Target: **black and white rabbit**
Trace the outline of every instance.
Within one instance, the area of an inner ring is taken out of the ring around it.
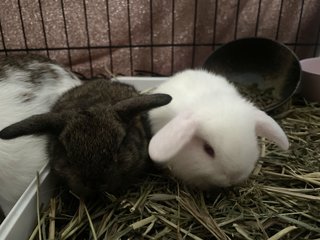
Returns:
[[[189,184],[205,189],[209,189],[214,186],[226,187],[237,184],[248,178],[256,163],[259,156],[257,136],[261,136],[273,141],[281,148],[285,150],[290,146],[285,133],[273,119],[241,96],[234,86],[221,76],[200,69],[198,70],[186,70],[176,74],[152,92],[169,94],[174,99],[167,105],[150,111],[150,119],[154,135],[150,142],[149,149],[149,154],[153,161],[170,169],[172,174]]]
[[[68,90],[81,84],[81,81],[73,74],[57,64],[44,57],[33,55],[19,55],[7,57],[0,56],[0,129],[36,114],[48,112],[61,95]],[[28,136],[10,141],[0,141],[0,203],[6,215],[31,181],[36,175],[36,171],[40,170],[48,160],[48,155],[46,149],[46,138],[43,136]]]

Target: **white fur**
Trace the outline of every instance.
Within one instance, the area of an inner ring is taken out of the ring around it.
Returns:
[[[274,141],[283,149],[287,149],[289,145],[286,135],[274,120],[258,109],[240,95],[232,84],[223,77],[201,70],[186,70],[173,76],[165,83],[159,86],[154,92],[159,93],[165,93],[171,95],[173,99],[168,105],[150,111],[151,124],[154,135],[149,144],[149,154],[154,161],[169,168],[175,176],[188,183],[205,189],[214,186],[229,186],[239,183],[248,177],[256,164],[259,154],[257,135],[266,137]],[[210,144],[216,153],[213,159],[203,149],[204,142]],[[185,133],[186,131],[192,134]]]
[[[62,68],[54,64],[50,64],[51,68],[55,70],[59,75],[59,79],[54,79],[48,75],[43,77],[40,85],[36,87],[31,83],[26,80],[30,74],[26,71],[14,69],[6,69],[6,74],[0,80],[0,129],[31,116],[32,115],[48,112],[52,106],[61,95],[63,93],[71,88],[81,84],[81,81],[70,77],[70,73],[68,73]],[[44,136],[25,136],[10,140],[0,140],[0,204],[3,209],[5,214],[7,214],[39,170],[48,160],[46,152],[46,140]],[[23,102],[23,94],[34,94],[35,98],[29,101]],[[42,63],[35,63],[30,67],[37,69]]]

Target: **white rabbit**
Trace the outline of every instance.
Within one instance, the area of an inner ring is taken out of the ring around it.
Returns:
[[[25,55],[23,56],[0,57],[0,129],[31,116],[37,114],[48,112],[60,96],[69,89],[81,84],[81,82],[75,75],[47,59],[36,55]],[[35,176],[37,171],[41,169],[48,160],[46,149],[46,136],[25,136],[10,141],[0,140],[0,204],[5,214],[7,214]]]
[[[176,74],[153,91],[153,93],[165,93],[171,95],[173,100],[168,105],[149,111],[152,129],[154,135],[149,144],[149,154],[152,160],[160,165],[168,167],[175,176],[188,184],[204,189],[208,189],[214,186],[225,187],[240,183],[250,176],[259,156],[257,136],[261,136],[273,141],[281,148],[285,150],[289,148],[289,142],[284,132],[274,120],[240,95],[234,86],[221,76],[200,69],[198,70],[186,70]]]

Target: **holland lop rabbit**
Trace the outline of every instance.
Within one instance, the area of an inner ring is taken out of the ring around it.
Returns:
[[[63,93],[72,88],[81,84],[81,81],[72,73],[44,57],[33,55],[19,55],[7,57],[0,56],[0,129],[36,114],[48,112],[56,101]],[[46,150],[46,136],[27,136],[10,141],[6,141],[0,140],[0,204],[3,208],[5,214],[7,214],[31,181],[36,175],[36,171],[40,170],[48,160],[48,156]]]
[[[154,93],[166,93],[173,97],[171,104],[150,111],[150,117],[153,135],[149,145],[149,155],[153,161],[170,169],[173,175],[191,185],[204,189],[209,189],[214,186],[226,187],[240,183],[250,176],[259,156],[257,136],[261,136],[273,141],[281,148],[285,150],[289,148],[289,142],[284,132],[274,120],[240,95],[234,86],[221,76],[200,69],[198,70],[186,70],[176,74],[167,81],[154,90]]]

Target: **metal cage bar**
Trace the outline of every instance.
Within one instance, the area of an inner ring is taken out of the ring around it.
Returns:
[[[258,36],[259,24],[260,19],[260,15],[262,0],[259,0],[258,5],[257,15],[256,20],[255,32],[254,36],[256,37]]]
[[[88,53],[89,60],[90,72],[90,77],[93,77],[93,70],[92,55],[91,50],[90,37],[88,23],[87,9],[86,4],[86,0],[83,0],[83,7],[84,13],[85,25],[87,41]]]
[[[283,7],[284,1],[282,0],[281,1],[279,12],[279,16],[278,19],[277,24],[275,40],[278,40],[279,38],[280,27],[281,21],[281,16],[283,11]]]
[[[46,28],[45,26],[43,12],[42,7],[41,0],[38,0],[38,2],[40,13],[41,21],[42,29],[44,37],[46,52],[47,56],[50,57],[49,50],[48,42],[47,39]]]
[[[196,45],[196,37],[197,25],[198,5],[198,0],[195,0],[194,14],[193,21],[193,34],[192,51],[192,61],[191,65],[193,69],[195,66],[195,62],[196,48],[195,43]]]
[[[70,49],[71,51],[69,38],[68,34],[66,18],[65,14],[64,1],[62,0],[60,1],[61,5],[61,8],[63,20],[65,33],[66,41],[66,46],[67,46],[65,50],[67,50],[68,60],[69,65],[72,71],[72,63],[71,54]],[[52,48],[51,50],[53,50]]]
[[[19,15],[21,23],[21,27],[23,35],[23,38],[25,46],[25,50],[28,54],[29,50],[27,40],[25,29],[24,21],[23,18],[22,13],[22,9],[20,0],[18,0],[17,4],[18,2]]]
[[[212,50],[214,50],[216,42],[216,37],[217,21],[218,5],[218,0],[215,0],[214,16],[213,28],[212,41]]]
[[[1,20],[0,21],[0,33],[2,41],[3,50],[6,56],[7,56],[8,52],[7,54],[7,51],[6,45],[3,32]]]
[[[108,36],[109,42],[109,46],[107,47],[109,50],[110,67],[110,71],[113,72],[113,60],[112,47],[111,49],[112,45],[111,28],[110,19],[109,4],[109,0],[106,0],[106,8],[107,20]]]
[[[318,52],[318,54],[320,54],[319,52],[320,38],[320,24],[319,24],[317,36],[316,40],[314,44],[314,47],[313,56],[316,56]]]
[[[131,25],[130,8],[130,0],[127,0],[127,11],[128,27],[129,48],[129,52],[130,68],[130,72],[132,76],[133,74],[133,57],[132,46],[133,48],[132,41],[132,36]]]
[[[299,16],[298,25],[296,33],[295,41],[297,44],[299,37],[299,36],[301,25],[302,17],[304,6],[304,0],[301,0],[301,3]],[[297,45],[294,45],[294,51],[296,51],[296,49]]]
[[[172,43],[171,50],[171,74],[172,74],[174,70],[173,65],[174,67],[174,48],[175,44],[174,37],[175,23],[174,25],[175,19],[175,1],[172,1],[172,24],[171,39]],[[155,47],[154,45],[153,47]]]
[[[234,39],[237,39],[238,28],[239,18],[240,4],[240,0],[237,0],[237,6],[236,11],[235,22],[234,35]]]
[[[153,1],[149,1],[150,11],[150,43],[151,47],[150,48],[151,68],[151,72],[154,72],[154,54],[153,47],[152,47],[154,43],[153,42],[154,37],[153,34],[154,34],[153,29]]]

